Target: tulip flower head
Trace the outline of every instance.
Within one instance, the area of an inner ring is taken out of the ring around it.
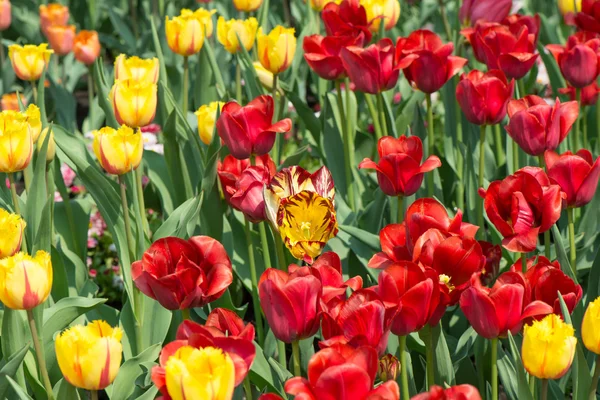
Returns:
[[[260,82],[263,87],[269,91],[272,91],[274,78],[274,74],[270,71],[265,68],[259,61],[255,61],[253,64],[254,69]]]
[[[47,28],[47,36],[49,43],[51,47],[58,56],[63,56],[71,52],[73,45],[75,36],[75,32],[76,28],[74,25],[67,25],[63,26],[59,25],[52,25]]]
[[[48,28],[55,25],[62,26],[66,26],[70,16],[68,7],[63,5],[59,3],[51,3],[47,5],[43,4],[39,6],[40,23],[41,29],[45,36],[48,36]]]
[[[31,45],[20,46],[20,45],[9,45],[9,57],[11,61],[14,72],[21,80],[32,81],[39,79],[44,70],[48,65],[53,50],[48,50],[46,42],[37,46]]]
[[[126,80],[130,79],[137,82],[156,84],[158,82],[159,72],[159,62],[157,58],[143,59],[136,56],[128,57],[124,54],[121,54],[116,58],[114,66],[115,80]]]
[[[135,131],[131,128],[123,125],[118,129],[106,127],[94,132],[93,150],[100,164],[108,173],[116,175],[121,175],[134,170],[138,167],[141,161],[143,153],[143,140],[140,130]]]
[[[373,33],[379,32],[381,22],[383,21],[385,30],[389,30],[393,28],[399,20],[401,11],[400,2],[397,0],[360,0],[360,4],[365,8],[370,31]]]
[[[207,105],[202,105],[195,113],[198,123],[198,130],[200,138],[204,144],[208,145],[212,142],[215,126],[217,111],[221,112],[220,111],[225,103],[221,102],[212,102]]]
[[[434,385],[428,390],[430,392],[420,393],[410,399],[412,400],[453,400],[457,399],[466,400],[481,400],[481,397],[477,388],[468,384],[463,384],[461,385],[453,386],[446,389],[436,385]]]
[[[217,163],[217,173],[223,189],[223,194],[226,201],[235,207],[231,202],[231,198],[236,192],[238,187],[238,183],[243,173],[247,168],[251,167],[249,159],[237,159],[229,154],[222,161]],[[268,154],[262,156],[256,157],[254,164],[257,167],[263,167],[269,170],[274,175],[276,171],[276,167],[273,161]]]
[[[212,17],[216,12],[216,10],[209,10],[202,8],[198,8],[194,13],[196,17],[202,22],[204,30],[205,37],[212,37],[214,29],[214,25]]]
[[[567,1],[561,0],[559,2],[559,6],[561,13],[565,14],[569,12],[573,13],[579,11],[575,16],[575,23],[580,30],[585,31],[600,33],[600,4],[595,0],[577,0],[576,9],[574,9],[574,1],[569,5]]]
[[[239,11],[244,12],[251,12],[255,11],[262,5],[263,1],[264,0],[233,0],[234,7]]]
[[[324,79],[331,80],[337,80],[346,77],[346,71],[340,55],[343,48],[350,46],[357,46],[361,44],[362,39],[349,36],[331,36],[312,35],[304,37],[303,43],[304,57],[310,68],[319,76]]]
[[[32,130],[28,122],[28,118],[25,114],[14,111],[4,111],[0,113],[0,148],[5,149],[0,156],[0,172],[10,173],[24,170],[30,163],[33,150],[33,145]]]
[[[600,40],[596,34],[592,34],[588,32],[578,32],[568,38],[566,46],[557,45],[555,44],[545,46],[554,56],[566,81],[572,86],[576,88],[583,88],[589,85],[596,80],[600,67],[600,63],[597,58],[600,53]]]
[[[50,293],[52,287],[53,273],[50,255],[44,251],[38,251],[34,257],[22,252],[19,252],[7,258],[0,259],[0,300],[6,307],[16,310],[30,310],[45,302]]]
[[[516,14],[512,14],[503,19],[501,23],[504,25],[508,26],[511,31],[515,32],[519,32],[522,27],[527,27],[528,33],[534,37],[533,45],[537,46],[537,42],[541,26],[541,18],[539,14],[531,15]]]
[[[20,111],[19,100],[16,92],[14,93],[10,93],[2,95],[0,102],[1,111]],[[27,101],[24,95],[22,93],[19,95],[21,103],[25,106],[27,106]]]
[[[0,259],[12,256],[18,252],[21,246],[23,234],[26,224],[24,220],[19,215],[10,213],[4,209],[0,208],[0,236],[3,240],[0,240]]]
[[[48,141],[46,156],[46,160],[48,164],[54,159],[56,151],[56,146],[54,138],[54,134],[49,128],[45,128],[42,132],[37,143],[37,151],[40,152],[43,146],[44,140],[45,142],[47,134],[50,132],[50,137]]]
[[[582,323],[581,332],[584,345],[590,351],[596,354],[600,354],[600,297],[590,303],[587,308]]]
[[[357,46],[351,46],[343,48],[340,53],[343,65],[349,78],[357,90],[367,93],[376,94],[392,89],[397,83],[399,72],[394,66],[394,46],[392,40],[385,38],[377,42],[364,49]]]
[[[480,22],[501,22],[509,13],[513,4],[513,0],[465,0],[462,3],[459,13],[459,17],[464,26],[473,26]]]
[[[385,382],[389,380],[395,381],[397,377],[398,372],[401,368],[400,364],[399,359],[391,354],[387,354],[379,360],[379,365],[378,374],[381,381]]]
[[[278,25],[271,30],[268,34],[263,33],[262,28],[258,28],[257,39],[257,47],[260,63],[268,70],[274,74],[278,74],[286,70],[292,64],[296,50],[296,37],[294,36],[295,30],[292,28],[288,28]]]
[[[101,49],[100,43],[98,38],[98,34],[96,31],[82,30],[75,36],[73,47],[73,53],[78,61],[88,66],[94,63],[97,58],[99,57]]]
[[[25,117],[31,131],[32,138],[34,143],[37,142],[40,135],[42,129],[41,116],[39,108],[34,104],[30,104],[24,112],[22,113]]]
[[[321,16],[326,30],[327,36],[348,36],[357,40],[356,45],[360,47],[369,42],[370,42],[372,35],[369,29],[369,24],[365,7],[360,4],[359,0],[342,0],[339,5],[334,2],[328,3],[323,9]]]
[[[167,15],[165,25],[165,31],[167,39],[167,43],[169,47],[173,52],[186,57],[198,53],[203,45],[205,37],[205,31],[204,18],[190,10],[183,9],[179,15],[170,19]]]
[[[116,80],[109,94],[111,100],[117,121],[122,124],[135,128],[143,127],[151,123],[155,116],[157,104],[157,85],[153,83],[149,83],[141,81],[136,81],[132,79]]]
[[[242,45],[247,51],[250,51],[254,45],[258,28],[258,19],[251,17],[245,20],[238,20],[234,19],[226,20],[222,17],[219,17],[217,24],[217,39],[225,48],[229,53],[234,54],[241,50]]]
[[[559,379],[567,372],[571,365],[573,360],[576,348],[577,340],[574,334],[574,329],[572,325],[566,323],[558,316],[554,314],[550,314],[540,321],[534,321],[532,325],[527,325],[524,329],[522,349],[522,358],[523,364],[528,373],[540,379]]]
[[[213,333],[214,336],[220,334],[226,337],[231,337],[244,339],[249,341],[253,341],[255,337],[255,328],[251,323],[245,324],[244,322],[234,311],[218,307],[213,309],[208,316],[204,327],[215,333]]]
[[[10,0],[0,0],[0,31],[3,31],[9,28],[11,24],[11,4]]]
[[[340,4],[342,0],[309,0],[311,8],[316,11],[321,12],[327,4],[332,3],[334,3],[338,5]]]
[[[558,184],[566,195],[566,201],[567,207],[581,207],[591,202],[596,192],[600,175],[600,158],[594,160],[590,151],[586,149],[580,149],[575,155],[568,151],[561,155],[551,151],[545,152],[545,159],[549,178],[554,182]]]
[[[595,105],[598,99],[600,92],[600,88],[595,80],[589,85],[581,89],[581,106],[590,106]],[[574,87],[567,85],[567,88],[559,88],[558,91],[561,94],[565,94],[572,101],[577,101],[577,91]]]

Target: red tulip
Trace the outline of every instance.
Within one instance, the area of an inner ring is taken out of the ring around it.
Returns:
[[[439,36],[428,30],[418,30],[413,32],[406,38],[399,38],[396,47],[396,64],[395,68],[402,69],[404,74],[410,83],[423,92],[430,94],[437,91],[468,62],[462,57],[451,56],[454,48],[453,43],[443,44]]]
[[[568,207],[581,207],[589,203],[593,198],[596,192],[600,175],[600,157],[594,161],[591,152],[586,149],[580,149],[575,155],[568,151],[560,155],[552,151],[545,152],[545,158],[549,179],[561,187],[562,191],[566,193],[566,202]]]
[[[346,76],[346,72],[340,56],[341,51],[344,47],[351,46],[358,46],[361,42],[360,38],[349,36],[328,36],[312,35],[305,37],[303,43],[304,57],[311,69],[320,77],[327,80],[335,80],[340,79]]]
[[[595,105],[598,99],[598,96],[600,92],[600,88],[595,80],[593,83],[581,89],[581,106],[588,106]],[[577,101],[576,90],[573,86],[569,86],[565,88],[559,88],[558,91],[559,93],[567,95],[571,101]]]
[[[357,46],[349,46],[342,49],[340,53],[343,65],[351,81],[355,86],[355,90],[371,94],[375,94],[392,89],[396,85],[400,71],[394,68],[394,47],[391,39],[385,38],[378,42],[363,49]]]
[[[495,181],[491,183],[487,190],[481,188],[479,193],[484,199],[484,208],[490,220],[504,238],[502,244],[507,250],[515,252],[528,252],[536,249],[538,234],[549,230],[559,218],[562,210],[562,200],[564,195],[559,186],[551,183],[547,175],[542,169],[534,167],[526,167],[500,181]]]
[[[232,268],[230,260],[222,244],[214,239],[207,236],[194,236],[187,241],[174,237],[168,237],[155,241],[143,255],[142,260],[134,262],[131,267],[131,273],[135,284],[142,293],[156,300],[164,307],[171,310],[201,307],[219,298],[233,281]]]
[[[582,0],[581,5],[581,12],[577,13],[575,17],[575,22],[578,28],[583,31],[588,31],[598,33],[600,33],[600,2],[593,0]]]
[[[321,14],[327,35],[328,36],[348,36],[357,40],[356,46],[362,46],[366,43],[370,42],[372,34],[369,29],[369,25],[365,8],[360,4],[359,0],[343,0],[339,5],[334,2],[328,3],[324,8]]]
[[[290,131],[292,127],[291,119],[287,118],[272,125],[274,106],[273,97],[264,95],[256,98],[247,105],[243,107],[234,101],[229,102],[223,106],[220,116],[217,122],[217,131],[233,156],[239,159],[249,159],[252,155],[259,156],[267,154],[273,146],[276,134]]]
[[[553,44],[545,46],[554,56],[566,81],[572,86],[576,88],[583,88],[595,81],[599,73],[600,65],[598,58],[600,51],[600,39],[586,32],[578,32],[568,38],[566,46]]]
[[[460,21],[465,25],[475,25],[478,21],[487,22],[499,22],[509,15],[512,5],[512,0],[464,0],[459,12]]]
[[[482,283],[486,284],[491,282],[495,279],[499,272],[500,264],[502,257],[502,250],[500,246],[484,241],[479,241],[483,253],[486,258],[485,266],[481,276]]]
[[[508,102],[513,97],[514,83],[513,79],[509,84],[503,72],[499,70],[492,70],[486,73],[473,69],[470,73],[462,75],[456,89],[456,97],[460,106],[468,121],[477,125],[494,125],[502,121],[506,115]]]
[[[234,337],[244,339],[249,341],[253,341],[255,337],[255,327],[250,323],[245,325],[243,320],[233,311],[222,308],[216,308],[211,311],[206,320],[205,327],[215,336],[223,336]]]
[[[386,136],[378,140],[378,151],[380,159],[378,163],[366,158],[359,164],[358,168],[376,169],[380,188],[386,194],[390,196],[409,196],[415,194],[420,187],[424,177],[424,173],[429,172],[441,166],[441,162],[439,158],[433,155],[427,158],[423,164],[421,164],[423,155],[421,139],[417,136],[406,137],[402,136],[397,139],[391,136]]]
[[[541,23],[541,18],[537,13],[533,16],[529,15],[517,14],[513,14],[508,16],[501,21],[502,24],[508,26],[512,31],[518,32],[522,26],[527,27],[529,34],[534,34],[534,45],[538,46],[537,45],[537,41],[540,29]]]
[[[463,384],[444,389],[442,387],[434,385],[430,388],[429,392],[417,394],[418,395],[412,397],[411,400],[481,400],[481,397],[478,391],[474,386],[467,384]]]
[[[520,148],[528,154],[536,156],[541,155],[547,150],[555,150],[566,137],[579,116],[579,106],[577,102],[567,102],[561,104],[560,100],[556,98],[556,103],[552,106],[548,104],[540,97],[532,95],[518,100],[511,100],[508,105],[508,113],[510,120],[506,130],[510,137],[517,142]]]
[[[276,338],[287,343],[313,336],[319,328],[320,317],[319,308],[322,285],[320,281],[309,273],[305,274],[299,271],[289,274],[280,270],[269,268],[262,275],[259,281],[258,286],[261,306],[268,322]]]
[[[406,223],[400,224],[389,224],[379,231],[380,244],[381,242],[382,252],[377,253],[368,261],[368,267],[378,269],[384,269],[397,262],[402,261],[412,261],[412,248],[407,243]]]
[[[227,202],[231,204],[230,199],[235,192],[237,183],[246,168],[250,167],[250,159],[238,159],[228,154],[223,160],[223,162],[218,161],[217,166],[217,173],[223,190],[223,194]],[[255,158],[255,166],[264,167],[274,174],[276,171],[276,167],[273,161],[268,154],[261,156]]]

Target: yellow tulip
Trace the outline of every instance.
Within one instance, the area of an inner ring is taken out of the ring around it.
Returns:
[[[194,13],[197,19],[202,22],[204,28],[204,32],[206,37],[212,37],[214,29],[214,25],[213,22],[212,17],[216,12],[216,10],[209,10],[202,8],[198,8]]]
[[[266,35],[262,32],[262,28],[258,29],[257,42],[259,60],[266,69],[274,74],[279,74],[288,68],[292,63],[296,49],[296,39],[294,35],[295,31],[293,28],[288,28],[278,25]]]
[[[385,22],[385,30],[390,30],[397,24],[401,11],[399,0],[361,0],[360,3],[365,8],[367,15],[367,19],[369,22],[369,29],[373,32],[377,32],[379,31],[382,18]]]
[[[560,317],[555,314],[550,314],[540,321],[534,321],[532,325],[525,326],[522,347],[522,358],[525,369],[532,375],[540,379],[557,379],[563,376],[567,372],[571,365],[573,360],[577,342],[572,325],[565,323]]]
[[[170,20],[166,16],[166,23],[165,27],[167,42],[171,50],[176,53],[183,56],[190,56],[200,51],[204,42],[204,23],[198,15],[189,10],[184,9],[179,16],[174,17]]]
[[[10,213],[0,207],[0,259],[12,256],[20,250],[23,234],[26,224],[24,220],[19,215]]]
[[[34,257],[22,252],[19,252],[12,256],[0,260],[0,300],[6,307],[17,310],[29,310],[45,302],[52,288],[53,273],[50,254],[44,251],[38,251]]]
[[[97,131],[93,132],[94,136],[93,149],[98,160],[104,169],[110,174],[121,175],[133,170],[137,169],[142,159],[143,151],[143,138],[140,130],[135,131],[131,128],[127,126],[122,126],[117,130],[110,127],[105,127]]]
[[[34,104],[30,104],[24,112],[25,117],[28,124],[31,130],[32,139],[34,143],[36,143],[40,135],[42,129],[41,116],[39,108]]]
[[[207,105],[203,105],[194,113],[197,117],[198,123],[198,129],[199,135],[203,143],[207,145],[211,143],[213,136],[216,119],[217,109],[221,110],[224,104],[223,102],[212,102]]]
[[[127,79],[123,80],[117,80],[111,89],[110,96],[117,121],[121,124],[124,124],[134,128],[142,127],[151,123],[155,116],[157,104],[157,84],[140,81],[136,81],[132,79]]]
[[[600,297],[599,297],[589,304],[585,313],[582,324],[581,332],[584,345],[590,351],[596,354],[600,354]]]
[[[255,11],[262,5],[263,1],[264,0],[233,0],[233,1],[235,8],[239,11],[246,12],[250,12]]]
[[[254,45],[255,40],[258,27],[258,22],[256,18],[252,17],[245,20],[240,20],[232,19],[226,21],[223,17],[219,17],[217,25],[217,39],[225,48],[229,53],[234,54],[241,50],[241,47],[237,37],[241,40],[241,45],[248,51],[250,51]]]
[[[167,392],[173,400],[195,399],[210,400],[228,400],[232,398],[235,385],[235,370],[233,362],[229,355],[218,348],[206,347],[200,349],[189,346],[182,346],[167,360],[165,368]]]
[[[561,14],[565,15],[569,13],[580,12],[581,8],[582,0],[558,0],[558,6],[561,13]],[[575,9],[576,6],[576,11]]]
[[[116,58],[114,67],[115,75],[115,80],[125,80],[130,79],[139,82],[154,84],[158,83],[159,71],[159,63],[158,58],[144,59],[134,56],[127,58],[126,54],[121,54]]]
[[[122,357],[122,349],[121,340],[123,332],[118,326],[114,328],[104,321],[96,320],[86,326],[76,325],[60,333],[55,340],[55,350],[58,364],[63,375],[70,384],[76,387],[89,390],[102,390],[113,382],[118,372]]]
[[[39,79],[42,73],[48,64],[53,50],[47,49],[48,44],[44,43],[37,46],[33,45],[27,45],[23,46],[17,45],[9,45],[9,56],[14,72],[21,80],[32,81]]]
[[[49,163],[54,159],[56,150],[56,146],[54,138],[54,134],[55,133],[51,132],[48,144],[46,156],[46,161]],[[42,149],[45,139],[49,132],[49,128],[45,128],[42,132],[37,143],[37,147],[38,153]]]
[[[273,73],[266,69],[262,65],[258,60],[252,63],[255,71],[260,82],[266,90],[272,91],[274,77]]]
[[[32,131],[27,121],[27,117],[22,113],[11,111],[4,111],[0,113],[0,172],[10,173],[24,170],[30,164],[33,148]]]
[[[309,0],[311,8],[312,8],[316,11],[322,11],[327,4],[332,3],[340,4],[342,0]]]

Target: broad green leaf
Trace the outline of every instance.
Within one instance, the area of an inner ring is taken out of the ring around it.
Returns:
[[[3,314],[0,346],[1,344],[3,358],[6,360],[19,352],[25,346],[29,347],[30,337],[30,332],[25,319],[25,313],[22,311],[5,308]],[[19,368],[15,379],[20,383],[24,385],[25,381],[24,380],[23,370]]]
[[[187,239],[193,231],[197,222],[197,218],[202,207],[203,199],[203,193],[202,195],[194,197],[188,200],[172,212],[168,218],[153,235],[154,240],[170,236],[175,236],[180,238]]]
[[[80,397],[76,387],[72,386],[67,380],[63,378],[56,383],[53,389],[54,395],[56,399],[80,400]]]
[[[512,335],[509,331],[508,336],[509,345],[513,360],[513,363],[515,367],[518,386],[518,400],[533,400],[531,393],[529,390],[527,377],[526,377],[524,368],[519,351]]]
[[[29,396],[23,388],[15,381],[10,377],[8,375],[6,378],[8,381],[14,392],[20,400],[33,400],[33,398]]]
[[[440,324],[430,329],[433,336],[433,342],[435,346],[435,360],[436,376],[439,381],[445,385],[451,386],[455,384],[454,368],[446,340]]]
[[[562,236],[556,224],[552,226],[552,233],[554,240],[557,257],[560,263],[562,271],[577,283],[578,281],[571,268],[569,257],[566,252],[563,242]]]
[[[93,72],[94,80],[94,85],[98,93],[98,98],[99,104],[105,114],[107,125],[116,129],[119,125],[115,117],[113,108],[109,100],[109,95],[110,87],[108,83],[104,72],[103,61],[100,56],[96,61],[94,65],[90,67]]]
[[[5,398],[9,385],[8,381],[6,377],[16,378],[15,377],[29,349],[29,345],[27,343],[22,349],[8,357],[7,356],[7,361],[0,370],[0,398]]]
[[[161,201],[161,208],[166,217],[174,211],[174,206],[172,194],[174,190],[173,186],[167,171],[167,167],[164,156],[154,152],[146,150],[144,153],[143,161],[147,167],[146,170],[150,183],[157,191]]]
[[[130,358],[121,366],[110,391],[110,400],[126,400],[133,393],[135,386],[131,384],[144,372],[140,367],[140,364],[145,362],[157,360],[161,350],[162,346],[158,343],[147,348],[140,354],[134,357]]]
[[[46,179],[46,152],[50,135],[47,135],[40,152],[38,152],[35,164],[33,179],[28,194],[26,209],[27,230],[30,241],[30,247],[32,247],[32,251],[39,250],[44,250],[49,251],[49,248],[40,248],[36,240],[39,231],[43,210],[45,206],[47,198]]]

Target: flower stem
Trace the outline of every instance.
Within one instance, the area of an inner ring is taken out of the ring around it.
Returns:
[[[351,210],[355,210],[354,194],[353,187],[353,180],[351,160],[351,148],[349,126],[349,122],[346,117],[346,113],[344,111],[344,105],[343,101],[340,81],[336,81],[336,87],[338,106],[341,122],[342,134],[343,132],[344,152],[345,174],[347,189],[347,196],[348,204]],[[350,90],[347,86],[344,90]]]
[[[384,136],[388,136],[387,122],[385,114],[385,105],[382,92],[377,95],[378,113],[379,111],[380,124],[383,137]]]
[[[542,384],[540,400],[547,400],[548,388],[548,380],[546,379],[542,379]]]
[[[130,259],[133,260],[135,252],[135,250],[131,228],[128,204],[126,190],[126,184],[124,179],[124,175],[119,175],[118,179],[120,188],[121,202],[123,214],[126,233],[127,246],[129,253]]]
[[[238,56],[236,68],[236,96],[236,100],[240,105],[242,102],[242,97],[241,76],[241,64]]]
[[[502,143],[502,137],[501,128],[500,124],[495,124],[494,127],[495,143],[496,157],[497,165],[499,166],[505,163],[505,156]]]
[[[420,335],[425,344],[426,354],[426,366],[427,388],[431,388],[435,383],[435,358],[432,327],[429,325],[427,325],[421,330]]]
[[[149,239],[151,234],[147,218],[146,217],[146,212],[144,196],[143,184],[142,179],[143,181],[143,168],[141,164],[135,171],[136,184],[138,204],[139,206],[139,215],[143,225],[144,232]]]
[[[32,90],[33,98],[35,104],[38,105],[38,101],[37,90],[36,82],[35,81],[31,81]]]
[[[364,95],[373,123],[373,125],[377,141],[378,142],[381,138],[383,135],[381,131],[381,127],[378,115],[371,95],[367,94]]]
[[[89,111],[89,124],[88,128],[95,128],[93,125],[94,117],[93,110],[94,88],[93,79],[92,68],[91,66],[88,70],[88,101],[89,107],[88,105]]]
[[[399,224],[403,222],[404,214],[404,210],[403,203],[404,197],[401,195],[400,195],[396,197],[398,202],[397,207],[398,207],[397,214],[397,223]]]
[[[409,399],[410,397],[409,393],[408,380],[408,372],[407,363],[408,363],[406,355],[406,336],[399,336],[399,350],[401,373],[401,399]]]
[[[546,258],[550,259],[551,255],[551,249],[550,242],[551,244],[550,234],[550,230],[547,230],[544,234],[544,249]],[[546,170],[546,166],[545,162],[544,155],[539,155],[538,158],[539,166],[544,170]]]
[[[479,145],[480,149],[479,160],[479,166],[478,187],[483,188],[484,184],[485,162],[485,147],[486,129],[486,125],[481,125],[480,130],[480,140]],[[483,217],[484,210],[483,199],[478,199],[478,224],[480,228],[479,232],[481,232],[483,237],[485,236],[484,221],[484,215]]]
[[[444,27],[444,29],[448,39],[448,41],[452,41],[453,40],[452,36],[452,32],[450,26],[447,16],[444,4],[444,0],[439,0],[439,7]]]
[[[596,125],[597,127],[600,126],[600,101],[597,101],[596,104]],[[597,129],[597,138],[596,147],[599,151],[600,149],[600,129]]]
[[[294,376],[299,377],[301,376],[301,370],[300,355],[299,344],[299,340],[296,340],[292,342],[293,364],[293,366]]]
[[[20,209],[19,199],[16,191],[16,187],[14,177],[14,173],[8,173],[8,175],[13,204],[13,206],[15,214],[17,214],[22,217]],[[21,248],[26,250],[27,252],[27,245],[25,232],[23,232],[22,243],[22,244]]]
[[[588,399],[591,400],[596,400],[596,394],[598,383],[600,376],[600,356],[599,354],[596,358],[596,363],[592,380],[589,392]]]
[[[588,145],[588,126],[587,122],[586,113],[587,107],[582,107],[581,117],[583,120],[582,124],[583,126],[583,136],[582,147],[587,149]]]
[[[244,391],[246,396],[246,400],[251,400],[253,399],[252,394],[252,390],[250,380],[248,375],[247,375],[243,382]]]
[[[98,400],[98,392],[97,390],[93,390],[91,391],[90,392],[91,396],[91,400]]]
[[[273,230],[273,235],[275,239],[275,244],[279,269],[283,271],[287,271],[287,265],[284,250],[284,245],[280,235],[278,231],[274,229]]]
[[[263,254],[264,264],[265,269],[266,268],[271,268],[272,266],[270,257],[269,248],[266,231],[265,226],[265,222],[261,222],[258,224]]]
[[[528,380],[529,382],[529,386],[530,392],[535,399],[535,378],[534,376],[530,374]]]
[[[579,136],[581,133],[580,129],[581,127],[581,120],[584,114],[581,112],[576,121],[576,125],[574,135],[573,152],[575,152],[580,149],[579,148]],[[576,91],[576,99],[582,110],[583,110],[583,107],[581,107],[581,89],[577,88]]]
[[[255,316],[258,339],[259,345],[262,347],[264,343],[264,336],[262,318],[262,310],[261,310],[258,292],[258,284],[254,253],[254,248],[251,233],[250,222],[245,218],[245,230],[250,269],[252,288],[253,308]]]
[[[576,258],[575,233],[574,226],[574,208],[571,207],[567,209],[568,228],[569,232],[570,252],[570,262],[572,271],[575,277],[577,273]]]
[[[181,309],[181,313],[184,321],[187,320],[191,320],[191,313],[189,308],[184,308],[186,309]]]
[[[278,74],[273,74],[272,96],[274,107],[272,123],[277,123],[278,111],[277,98],[278,88]],[[275,138],[275,142],[273,148],[273,159],[277,168],[280,164],[281,159],[280,150],[280,135],[278,134]]]
[[[492,400],[498,400],[498,377],[497,356],[498,338],[493,338],[495,339],[491,339],[491,375],[492,383],[491,381],[492,391]]]
[[[2,44],[3,36],[2,31],[0,31],[0,67],[4,68],[3,67],[5,62],[5,54],[4,45]]]
[[[35,351],[37,359],[41,377],[49,400],[54,399],[51,381],[50,381],[47,369],[45,358],[43,353],[43,349],[41,345],[41,341],[37,330],[36,323],[34,317],[33,312],[30,308],[27,312],[28,321],[30,329]]]
[[[433,114],[432,105],[431,94],[427,93],[426,95],[427,109],[427,128],[428,150],[428,156],[433,155],[434,151],[434,137]],[[427,174],[427,196],[432,197],[434,193],[434,179],[433,172]]]
[[[458,209],[464,210],[464,190],[465,190],[463,177],[464,165],[464,160],[462,152],[457,148],[456,154],[457,170],[457,178],[456,203]],[[462,112],[460,111],[460,107],[456,107],[456,137],[457,143],[463,143],[462,117]]]
[[[527,269],[527,259],[525,251],[524,253],[523,251],[520,255],[521,258],[522,270],[523,273],[526,273]]]
[[[187,118],[188,106],[188,101],[189,69],[189,65],[188,56],[184,56],[183,73],[183,87],[182,106],[182,110],[184,119]]]
[[[287,363],[286,350],[285,343],[282,341],[278,340],[277,342],[278,346],[278,354],[279,362],[281,366],[287,369]]]

